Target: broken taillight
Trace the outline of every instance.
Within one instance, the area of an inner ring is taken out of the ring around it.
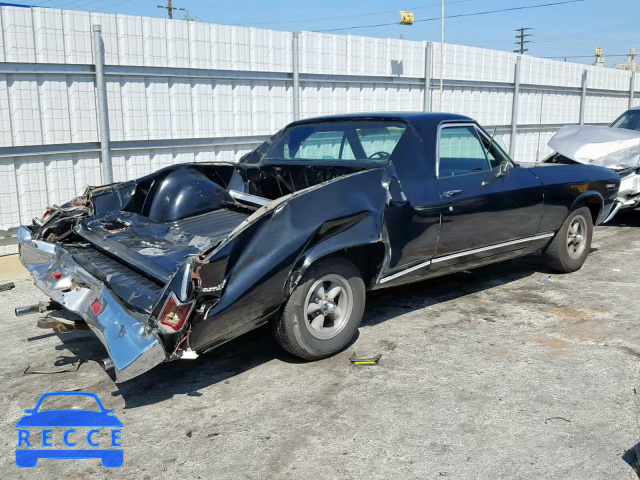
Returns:
[[[53,272],[52,275],[53,277],[56,281],[61,279],[63,276],[63,274],[59,272]]]
[[[189,315],[193,302],[184,303],[180,303],[172,293],[165,305],[160,318],[160,323],[165,326],[175,331],[181,330]]]

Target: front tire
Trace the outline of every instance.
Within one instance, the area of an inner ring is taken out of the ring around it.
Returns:
[[[342,350],[354,336],[361,322],[365,305],[365,286],[360,272],[354,264],[345,258],[331,257],[320,261],[309,268],[288,300],[281,316],[272,323],[273,333],[279,344],[290,353],[303,359],[314,360],[328,357]]]
[[[571,212],[558,232],[551,243],[543,253],[546,265],[553,270],[563,273],[569,273],[579,270],[583,265],[590,250],[592,240],[593,228],[593,222],[590,210],[584,206]]]

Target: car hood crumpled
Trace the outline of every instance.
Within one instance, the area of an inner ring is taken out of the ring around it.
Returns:
[[[558,153],[570,159],[583,164],[601,166],[616,170],[636,167],[640,166],[640,132],[624,129],[605,127],[578,125],[570,125],[562,128],[548,141],[548,146]]]

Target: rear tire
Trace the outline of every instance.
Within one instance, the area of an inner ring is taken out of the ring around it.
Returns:
[[[542,253],[546,264],[549,268],[562,273],[569,273],[579,270],[583,265],[589,253],[592,241],[593,227],[593,222],[590,210],[586,207],[581,207],[571,212],[547,249]]]
[[[354,264],[345,258],[331,257],[320,261],[309,268],[290,297],[280,318],[273,321],[272,328],[276,340],[288,352],[303,359],[314,360],[325,358],[342,350],[354,336],[361,322],[365,305],[365,286],[360,272]]]

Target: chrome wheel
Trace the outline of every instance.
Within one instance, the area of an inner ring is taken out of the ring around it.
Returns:
[[[322,277],[313,284],[307,295],[305,303],[305,314],[306,324],[310,333],[315,337],[322,340],[326,340],[334,337],[342,331],[350,318],[353,306],[353,293],[349,282],[339,274],[330,274]]]
[[[578,215],[572,219],[567,232],[567,249],[569,256],[573,259],[577,259],[581,257],[586,247],[586,240],[585,238],[587,230],[587,226],[585,218],[581,215]]]

